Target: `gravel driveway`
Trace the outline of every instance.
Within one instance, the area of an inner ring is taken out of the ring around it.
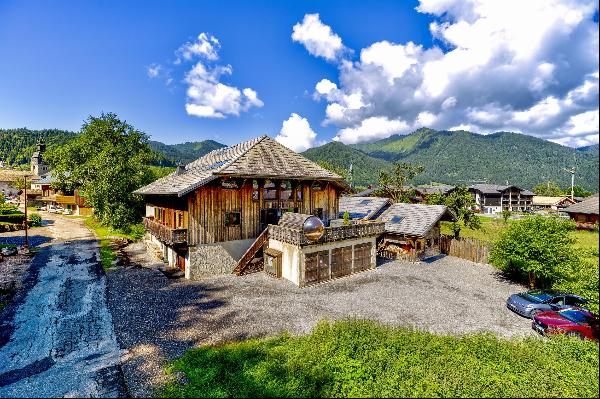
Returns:
[[[373,270],[306,288],[299,288],[284,280],[276,280],[261,272],[241,277],[227,275],[196,281],[166,279],[160,272],[139,267],[116,270],[108,273],[109,302],[119,343],[125,350],[122,367],[132,396],[146,396],[165,379],[162,373],[165,362],[184,353],[187,349],[202,344],[210,344],[273,335],[286,330],[295,335],[309,333],[318,321],[325,318],[332,320],[352,317],[376,320],[390,325],[410,327],[441,334],[464,334],[487,331],[506,337],[532,335],[530,322],[506,309],[505,300],[510,294],[524,290],[522,286],[505,281],[493,267],[450,257],[445,257],[429,263],[389,262]]]
[[[0,397],[114,397],[127,395],[119,366],[120,352],[113,329],[111,317],[106,305],[106,278],[98,261],[98,242],[80,220],[47,215],[55,222],[46,226],[47,234],[36,229],[37,234],[44,237],[49,242],[33,259],[25,285],[28,292],[10,305],[14,310],[10,319],[2,327],[9,335],[9,340],[0,349]]]

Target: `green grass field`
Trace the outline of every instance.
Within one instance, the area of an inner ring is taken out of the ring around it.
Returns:
[[[310,335],[295,337],[284,335],[273,338],[247,341],[217,346],[207,346],[191,350],[168,366],[167,373],[183,372],[187,380],[169,383],[158,395],[168,397],[599,397],[598,343],[563,337],[544,340],[535,337],[524,339],[499,339],[486,333],[461,337],[437,335],[405,329],[386,327],[373,322],[349,320],[333,323],[321,322]]]
[[[101,263],[104,270],[108,270],[116,259],[116,255],[111,247],[112,238],[117,237],[126,238],[135,241],[139,240],[141,237],[139,232],[139,228],[133,229],[132,232],[128,233],[102,225],[92,217],[84,217],[85,221],[84,222],[86,226],[95,232],[100,242],[100,253]]]

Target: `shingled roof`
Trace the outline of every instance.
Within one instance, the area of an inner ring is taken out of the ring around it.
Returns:
[[[182,170],[178,170],[154,182],[135,191],[135,193],[145,195],[176,195],[180,197],[213,180],[223,176],[234,177],[263,178],[297,179],[306,180],[313,179],[331,181],[346,189],[347,185],[342,177],[327,170],[265,135],[257,138],[228,147],[215,150],[196,160],[186,165]]]
[[[594,197],[590,197],[579,203],[574,204],[566,208],[564,211],[568,213],[575,213],[588,214],[599,215],[599,200],[598,196]]]
[[[339,202],[339,214],[341,218],[345,212],[348,212],[351,219],[372,219],[385,207],[391,202],[388,198],[374,197],[364,197],[353,196],[349,197],[340,197]]]
[[[385,222],[385,229],[386,233],[390,233],[397,234],[420,237],[424,237],[439,220],[454,220],[454,217],[445,205],[434,205],[416,204],[396,203],[391,205],[389,209],[384,212],[381,217],[381,221]]]

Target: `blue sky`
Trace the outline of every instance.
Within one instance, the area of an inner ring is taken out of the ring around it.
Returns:
[[[86,116],[112,111],[156,140],[171,144],[212,138],[229,145],[264,133],[299,151],[334,139],[349,143],[379,139],[396,133],[405,134],[422,125],[440,129],[464,129],[484,133],[501,130],[519,131],[573,146],[598,143],[598,101],[597,10],[594,2],[543,2],[530,10],[511,10],[519,1],[502,10],[452,5],[452,1],[280,2],[108,1],[0,1],[0,127],[79,129]],[[532,32],[523,33],[512,17],[516,12],[537,13],[548,22],[522,21]],[[192,51],[186,60],[182,51],[197,48],[205,42],[212,46],[212,53]],[[223,100],[213,94],[222,88],[228,97]],[[572,11],[572,18],[564,18],[565,10]]]

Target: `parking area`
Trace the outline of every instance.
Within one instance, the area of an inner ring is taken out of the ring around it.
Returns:
[[[491,332],[503,337],[533,335],[530,322],[506,309],[505,300],[512,293],[523,291],[525,287],[507,281],[491,266],[474,263],[451,257],[444,257],[430,263],[388,262],[373,270],[306,288],[299,288],[284,280],[278,280],[261,273],[239,277],[228,275],[205,279],[200,281],[170,280],[158,271],[137,267],[108,272],[108,298],[119,343],[126,351],[123,367],[131,393],[135,396],[150,394],[150,387],[160,382],[165,361],[180,355],[193,346],[235,341],[252,337],[270,336],[285,331],[295,334],[309,333],[319,320],[351,318],[369,319],[396,326],[402,326],[442,334],[466,334],[480,332]]]

